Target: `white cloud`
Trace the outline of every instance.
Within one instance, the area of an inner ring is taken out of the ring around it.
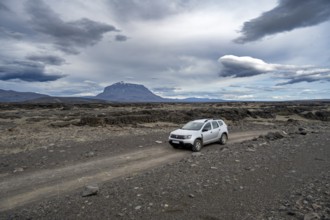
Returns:
[[[242,95],[226,94],[222,96],[224,97],[222,98],[229,100],[254,100],[256,97],[255,96],[251,94],[243,95]]]
[[[275,78],[282,79],[286,81],[279,83],[279,85],[292,84],[302,82],[327,81],[330,81],[330,68],[323,68],[315,67],[310,65],[300,66],[289,65],[275,64],[267,63],[262,60],[246,56],[244,57],[240,57],[232,55],[227,55],[220,57],[218,61],[222,64],[222,68],[219,74],[222,77],[249,77],[269,73],[273,74]]]
[[[226,77],[226,76],[243,77],[247,77],[261,74],[273,71],[276,69],[275,65],[266,63],[263,60],[254,58],[247,56],[240,57],[232,55],[227,55],[220,57],[218,61],[222,64],[222,69],[220,75]]]

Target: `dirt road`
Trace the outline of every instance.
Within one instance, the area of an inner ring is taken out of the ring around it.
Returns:
[[[100,183],[124,176],[129,175],[133,175],[142,171],[178,160],[192,153],[190,151],[180,150],[175,150],[171,148],[166,144],[162,144],[153,147],[142,149],[132,152],[108,157],[98,158],[87,162],[75,164],[55,169],[47,169],[36,172],[24,173],[17,176],[7,177],[3,177],[0,186],[0,211],[12,209],[25,204],[53,196],[58,196],[66,192],[80,188],[87,184]],[[230,139],[228,144],[240,142],[254,138],[269,132],[269,130],[240,132],[230,134]]]

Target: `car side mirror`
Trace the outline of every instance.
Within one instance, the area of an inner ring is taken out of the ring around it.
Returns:
[[[202,131],[203,132],[205,132],[209,130],[204,128]]]

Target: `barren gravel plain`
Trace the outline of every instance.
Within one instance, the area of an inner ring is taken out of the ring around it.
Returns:
[[[143,104],[0,104],[0,219],[202,219],[206,220],[225,219],[275,219],[300,219],[305,220],[330,219],[330,103],[323,101],[308,101],[304,102],[229,103],[177,104],[167,103]],[[169,132],[181,126],[187,121],[200,118],[222,118],[229,126],[229,141],[226,145],[214,144],[206,146],[198,153],[193,153],[188,149],[173,149],[167,142]]]

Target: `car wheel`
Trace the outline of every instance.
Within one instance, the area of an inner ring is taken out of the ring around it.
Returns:
[[[228,137],[226,133],[223,133],[221,136],[220,140],[220,144],[225,145],[227,143]]]
[[[192,151],[197,152],[199,152],[202,148],[203,145],[202,140],[198,139],[197,138],[194,142],[193,146],[192,147]]]

